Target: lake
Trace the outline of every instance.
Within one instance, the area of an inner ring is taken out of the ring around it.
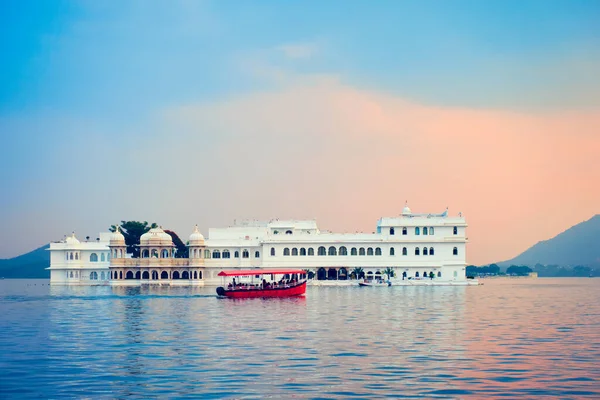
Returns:
[[[0,398],[265,398],[522,398],[543,397],[571,398],[600,397],[600,278],[517,279],[484,279],[481,287],[308,287],[305,298],[232,300],[215,298],[215,288],[50,287],[44,280],[0,280]]]

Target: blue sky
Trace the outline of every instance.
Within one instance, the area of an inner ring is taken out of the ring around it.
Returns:
[[[186,138],[163,126],[166,111],[195,104],[207,105],[279,90],[291,81],[320,76],[333,77],[343,86],[380,92],[418,104],[439,107],[492,110],[539,115],[572,110],[594,112],[600,105],[600,1],[254,1],[106,1],[29,2],[5,0],[0,5],[0,131],[4,140],[0,161],[2,192],[0,217],[13,231],[0,256],[12,256],[84,225],[102,229],[134,210],[134,206],[108,208],[102,203],[107,195],[114,197],[136,184],[150,186],[137,164],[151,156],[139,145],[159,137],[177,142]],[[209,146],[227,137],[236,138],[236,132],[194,131]],[[30,232],[37,229],[35,221],[55,228],[43,228],[32,243],[27,242]],[[177,168],[178,158],[164,160]],[[223,210],[224,218],[233,211]],[[20,227],[21,221],[32,220]]]

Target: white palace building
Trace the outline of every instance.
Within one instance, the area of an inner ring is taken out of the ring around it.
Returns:
[[[342,233],[320,232],[315,220],[274,220],[267,222],[245,221],[226,228],[210,228],[207,239],[195,228],[188,241],[189,258],[175,258],[175,248],[171,236],[158,227],[141,236],[139,246],[140,258],[133,258],[126,251],[125,238],[119,231],[102,233],[98,240],[81,242],[73,235],[62,241],[50,244],[51,259],[50,263],[51,283],[61,285],[135,285],[155,284],[186,286],[220,285],[222,281],[217,275],[221,270],[285,268],[299,268],[314,272],[313,284],[341,284],[351,278],[353,272],[359,267],[366,278],[384,277],[384,270],[391,268],[394,272],[393,284],[469,284],[466,277],[466,221],[461,215],[450,217],[447,210],[439,214],[413,213],[407,205],[400,216],[380,218],[375,233]]]

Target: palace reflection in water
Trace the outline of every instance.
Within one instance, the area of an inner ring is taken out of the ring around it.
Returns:
[[[596,361],[600,355],[598,291],[594,280],[557,281],[542,279],[531,281],[497,280],[478,287],[391,287],[387,288],[309,287],[305,298],[232,300],[216,298],[209,287],[55,287],[20,288],[1,283],[0,302],[5,315],[0,324],[0,350],[6,355],[0,365],[0,396],[5,397],[24,396],[118,398],[178,397],[193,395],[209,398],[238,397],[310,397],[321,396],[374,398],[388,396],[496,397],[501,395],[518,396],[567,397],[598,396]]]

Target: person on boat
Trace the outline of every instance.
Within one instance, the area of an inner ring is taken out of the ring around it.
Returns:
[[[234,277],[233,280],[232,285],[234,289],[236,286],[236,281]]]

